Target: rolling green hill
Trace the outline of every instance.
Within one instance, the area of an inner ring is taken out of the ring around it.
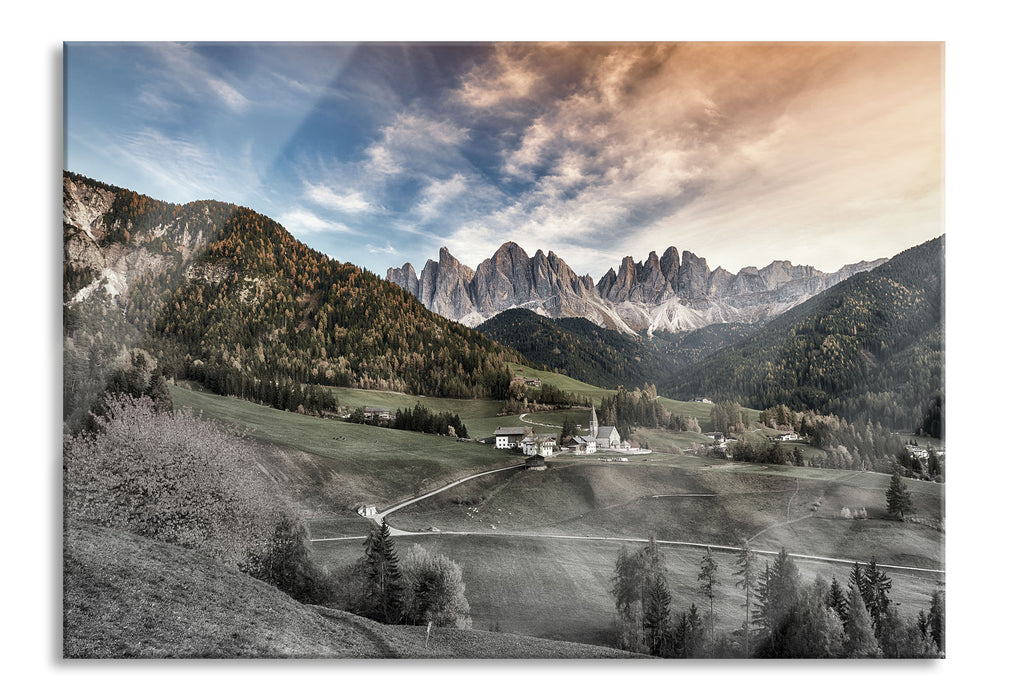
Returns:
[[[945,239],[941,236],[902,253],[872,271],[860,273],[779,316],[747,338],[677,372],[673,379],[658,388],[665,394],[685,398],[702,393],[714,399],[732,399],[755,409],[783,403],[795,409],[813,409],[854,419],[878,421],[889,428],[912,431],[924,428],[932,435],[941,435],[944,382],[944,283]]]
[[[438,629],[426,640],[424,627],[388,626],[338,610],[299,603],[276,589],[193,551],[110,529],[87,526],[71,526],[64,537],[64,566],[63,655],[68,658],[505,658],[630,658],[634,656],[614,649],[488,632]]]

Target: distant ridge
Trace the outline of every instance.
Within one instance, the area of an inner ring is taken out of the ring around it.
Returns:
[[[411,263],[387,270],[386,279],[413,293],[431,311],[473,327],[510,308],[525,308],[551,318],[584,317],[601,327],[626,333],[693,330],[717,323],[753,323],[766,321],[859,272],[869,270],[883,263],[885,259],[850,264],[833,273],[825,273],[808,266],[797,266],[788,261],[776,261],[763,268],[745,267],[734,275],[721,268],[710,270],[705,259],[670,246],[660,257],[653,251],[644,262],[635,262],[631,256],[624,257],[617,271],[612,268],[595,284],[589,275],[577,275],[558,255],[537,250],[531,257],[515,242],[507,242],[474,270],[462,264],[443,246],[437,261],[428,260],[419,276]]]
[[[584,382],[613,390],[620,385],[628,387],[643,387],[646,383],[660,384],[666,381],[676,370],[699,360],[718,349],[744,338],[753,332],[757,326],[746,324],[713,324],[700,329],[678,333],[656,332],[650,339],[599,327],[584,318],[566,318],[552,319],[525,309],[509,309],[478,326],[477,330],[486,336],[519,352],[531,362],[543,365]]]
[[[658,387],[666,395],[680,398],[702,395],[717,399],[732,399],[758,409],[781,403],[798,410],[809,408],[853,419],[878,421],[887,427],[941,436],[944,407],[944,346],[945,236],[941,236],[896,255],[886,263],[848,279],[779,316],[744,339],[681,371],[674,379]]]

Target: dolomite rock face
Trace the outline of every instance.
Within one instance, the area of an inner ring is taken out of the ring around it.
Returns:
[[[418,278],[411,263],[387,271],[386,279],[413,293],[432,311],[474,327],[508,308],[527,308],[550,317],[585,317],[600,326],[629,333],[691,330],[715,323],[735,322],[750,323],[768,320],[849,277],[883,263],[885,259],[847,265],[833,273],[824,273],[808,266],[794,265],[789,261],[776,261],[763,268],[744,267],[735,275],[723,269],[710,270],[705,259],[671,246],[660,256],[653,250],[644,261],[636,262],[629,256],[623,258],[617,270],[611,268],[594,286],[589,275],[579,276],[553,252],[538,251],[531,257],[515,242],[507,242],[473,271],[458,261],[443,247],[437,262],[429,260]]]
[[[113,304],[117,304],[138,276],[150,271],[161,272],[172,266],[188,264],[195,253],[208,242],[211,222],[206,210],[190,209],[171,222],[148,230],[140,230],[130,222],[109,217],[119,189],[105,186],[65,174],[63,184],[63,241],[64,265],[77,273],[90,275],[92,281],[74,292],[68,302],[83,302],[99,290],[106,292]]]

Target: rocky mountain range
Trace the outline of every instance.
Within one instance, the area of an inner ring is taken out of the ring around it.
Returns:
[[[509,308],[526,308],[552,318],[585,317],[602,327],[627,333],[692,330],[716,323],[754,323],[768,320],[857,273],[873,269],[887,259],[850,264],[831,274],[787,261],[776,261],[762,268],[744,267],[735,275],[719,267],[711,271],[705,259],[685,250],[682,255],[672,246],[660,256],[654,251],[641,263],[627,255],[616,271],[612,268],[595,284],[589,275],[578,275],[552,251],[546,254],[540,249],[531,257],[515,242],[507,242],[474,270],[461,263],[445,248],[440,249],[438,261],[428,260],[419,276],[411,263],[387,270],[386,279],[413,293],[431,311],[473,327]]]

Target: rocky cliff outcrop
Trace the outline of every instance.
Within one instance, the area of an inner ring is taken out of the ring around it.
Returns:
[[[460,263],[443,247],[438,261],[428,260],[419,279],[410,263],[388,270],[386,279],[415,294],[432,311],[474,327],[508,308],[527,308],[550,317],[586,317],[601,326],[626,332],[696,329],[713,323],[738,322],[749,323],[767,320],[856,273],[880,265],[885,259],[848,265],[830,274],[786,261],[776,261],[763,268],[745,267],[734,275],[720,267],[711,272],[705,259],[671,246],[660,256],[653,250],[644,261],[636,262],[629,256],[623,258],[617,270],[611,268],[594,286],[589,275],[579,276],[554,252],[537,251],[531,258],[515,242],[507,242],[473,271]]]
[[[102,288],[114,302],[125,293],[138,276],[148,271],[160,272],[171,266],[184,265],[191,260],[194,253],[209,241],[211,223],[205,209],[197,205],[177,208],[176,215],[154,227],[139,227],[130,219],[117,216],[113,205],[124,190],[68,173],[64,175],[63,216],[64,265],[81,279],[90,277],[91,281],[78,289],[70,289],[72,301],[83,301]]]

